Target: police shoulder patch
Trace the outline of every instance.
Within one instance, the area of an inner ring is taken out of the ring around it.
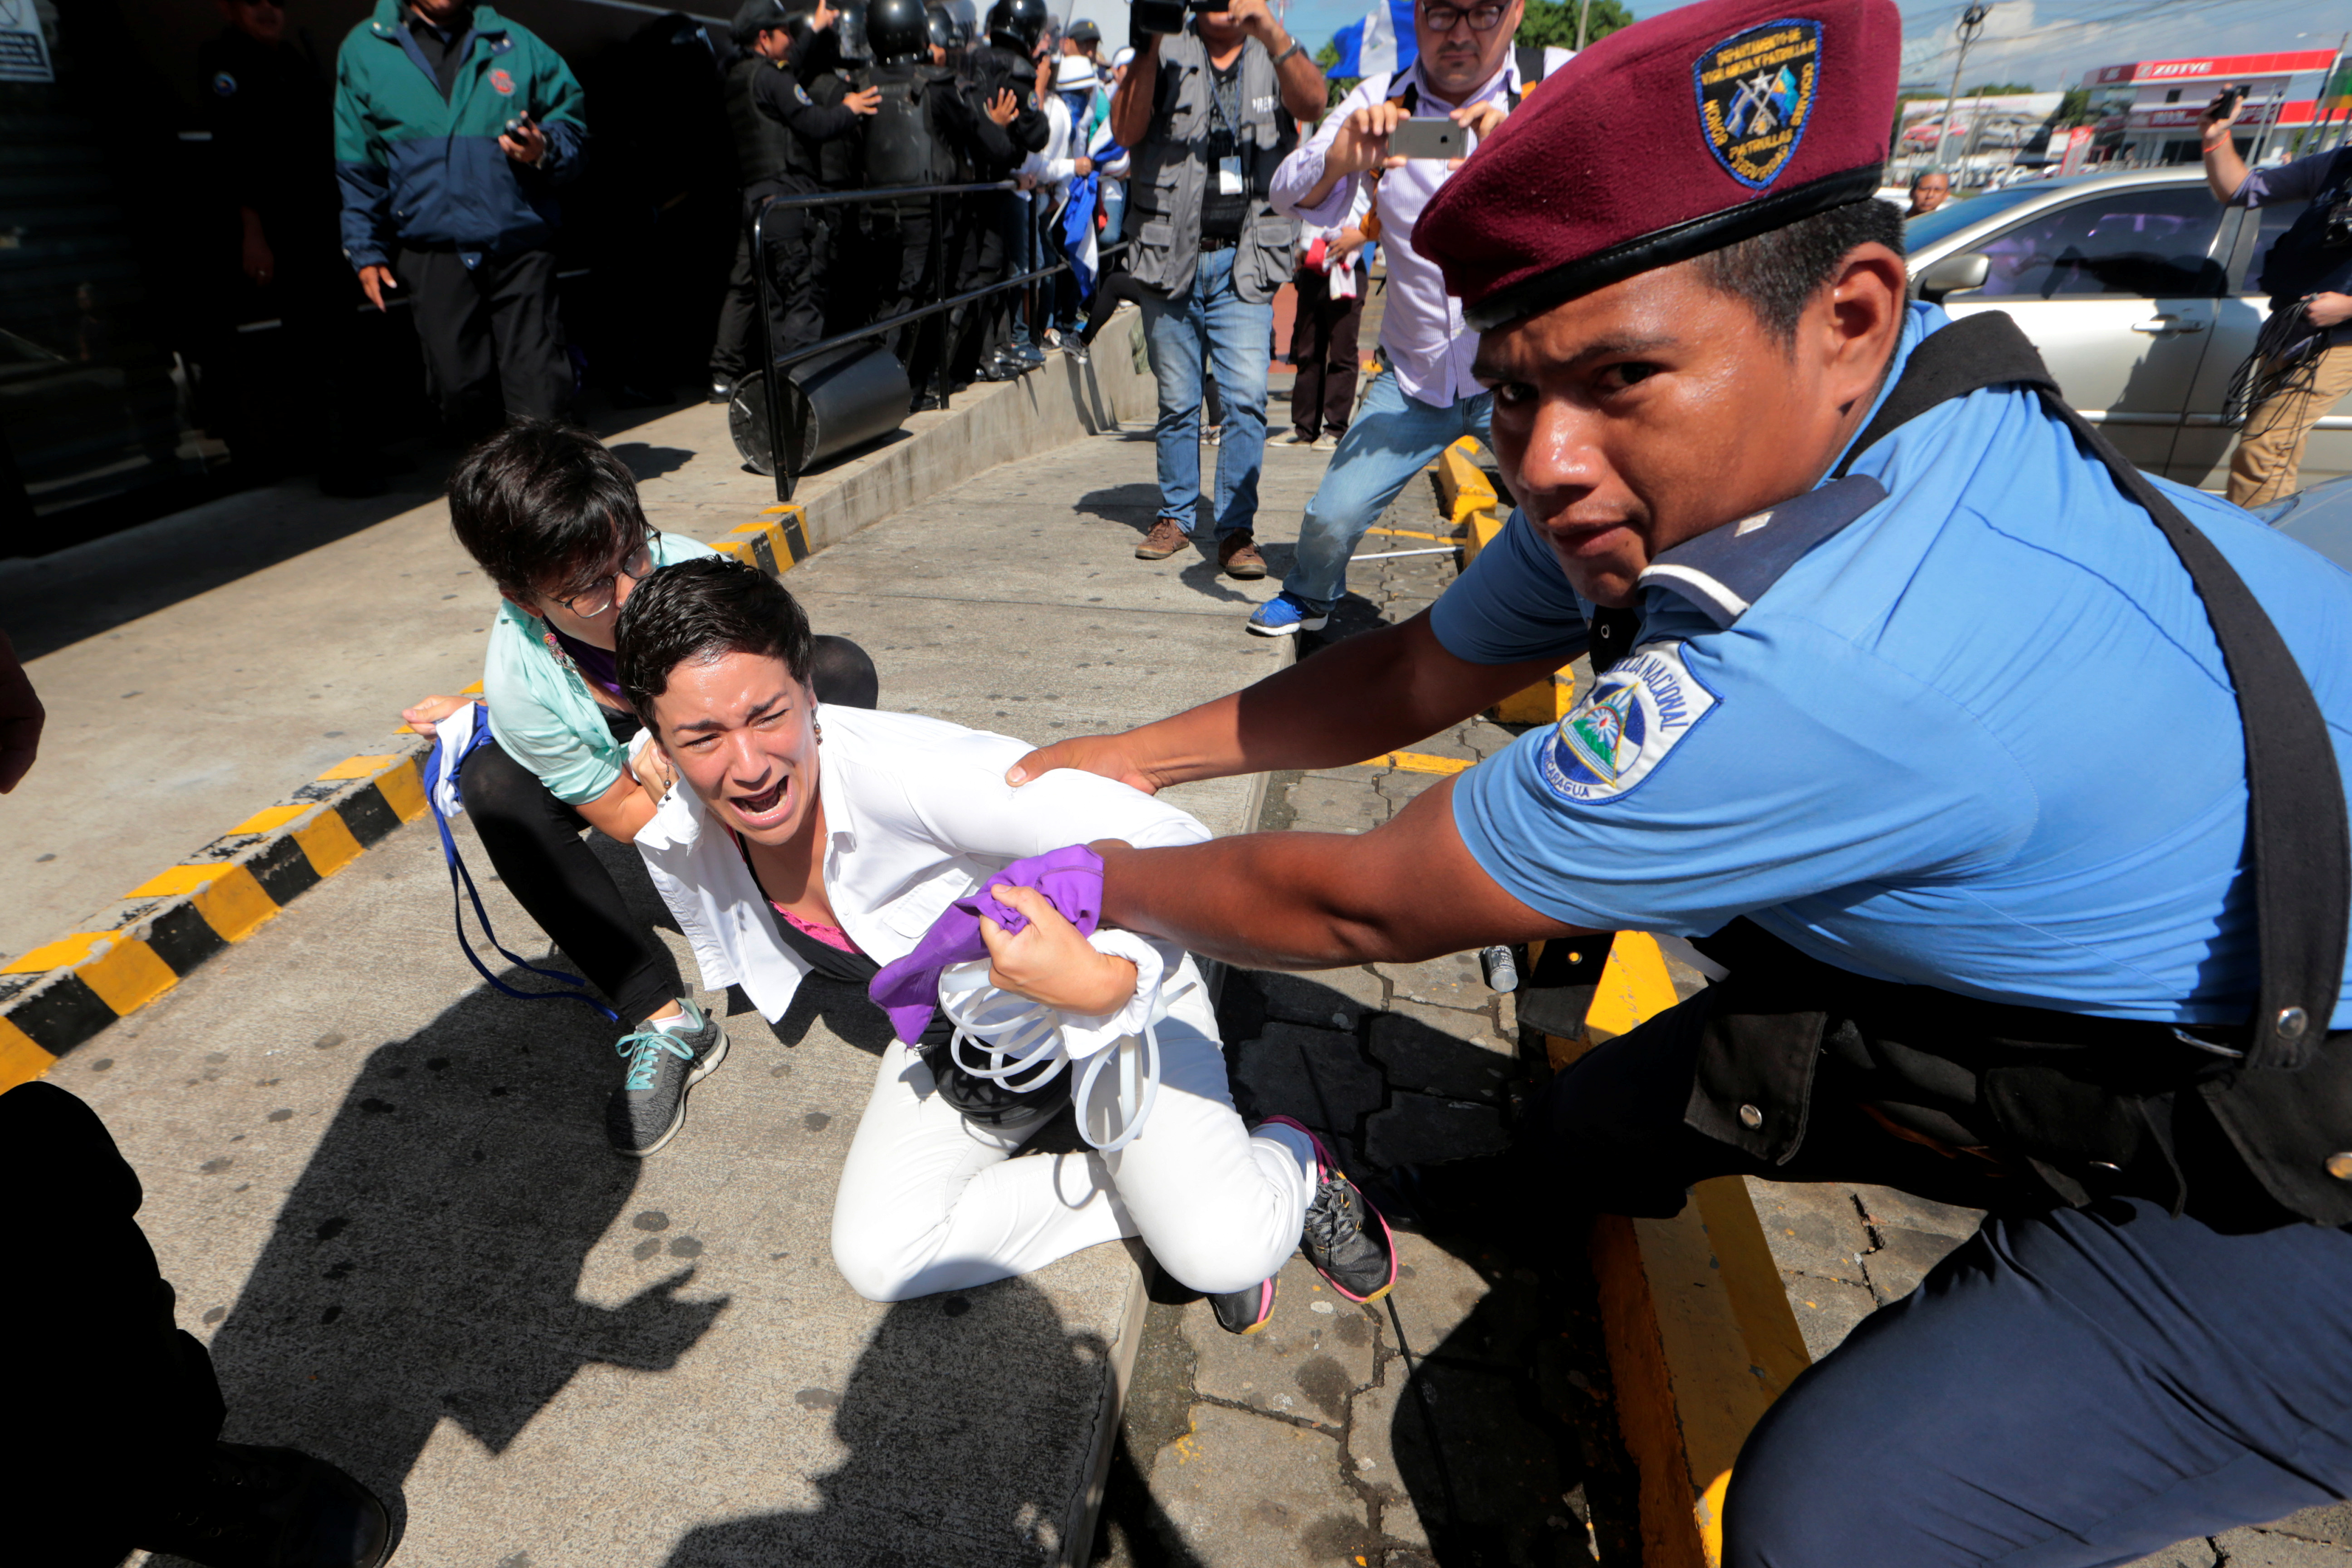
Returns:
[[[1813,110],[1822,52],[1822,25],[1810,19],[1788,19],[1749,27],[1701,53],[1692,70],[1703,136],[1717,161],[1737,180],[1755,190],[1769,187],[1792,160]]]
[[[1545,783],[1561,799],[1580,804],[1603,802],[1626,795],[1649,776],[1670,752],[1717,703],[1717,697],[1685,668],[1681,641],[1662,641],[1640,647],[1601,676],[1543,746],[1539,761]]]
[[[814,101],[810,97],[803,86],[795,81],[793,90],[797,100],[806,106],[814,107]]]
[[[238,85],[233,75],[225,70],[215,74],[211,82],[212,89],[216,96],[226,98],[233,96],[237,90]]]

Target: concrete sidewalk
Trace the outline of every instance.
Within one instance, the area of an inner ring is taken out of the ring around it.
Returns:
[[[853,994],[817,984],[780,1028],[735,1011],[730,1061],[697,1091],[686,1131],[662,1157],[634,1166],[604,1147],[599,1109],[618,1071],[610,1026],[572,1004],[513,1002],[481,986],[454,946],[448,884],[430,825],[409,825],[174,989],[60,1061],[52,1077],[102,1113],[147,1187],[142,1218],[179,1294],[179,1321],[213,1344],[231,1407],[230,1437],[311,1447],[398,1501],[404,1564],[1045,1563],[1075,1556],[1145,1300],[1129,1249],[1100,1247],[1018,1282],[884,1309],[855,1298],[834,1272],[827,1242],[835,1177],[869,1089],[881,1031]],[[885,704],[1035,738],[1135,722],[1229,689],[1275,667],[1278,649],[1241,631],[1249,605],[1273,590],[1218,580],[1205,560],[1137,563],[1130,551],[1156,506],[1148,436],[1096,439],[998,469],[813,557],[786,579],[824,626],[858,637],[878,660]],[[392,580],[403,550],[427,569],[443,528],[415,517],[371,542],[286,563],[334,605]],[[407,650],[383,646],[372,688],[336,666],[320,631],[317,669],[357,714],[416,694]],[[1263,512],[1273,542],[1287,540],[1325,458],[1270,449]],[[1242,827],[1251,795],[1240,781],[1186,791],[1181,799],[1222,832]],[[545,944],[499,886],[484,884],[501,936],[535,963]],[[69,686],[46,693],[69,725],[87,698]],[[274,732],[269,712],[240,716],[255,745]],[[206,658],[156,641],[154,666]]]

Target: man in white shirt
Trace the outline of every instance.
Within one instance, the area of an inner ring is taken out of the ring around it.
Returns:
[[[1412,229],[1423,207],[1455,165],[1443,161],[1390,158],[1388,136],[1405,119],[1449,117],[1478,137],[1492,132],[1520,97],[1512,46],[1524,2],[1454,4],[1452,0],[1419,0],[1414,16],[1420,58],[1404,72],[1367,77],[1276,172],[1270,193],[1275,210],[1309,224],[1333,226],[1344,220],[1363,180],[1380,170],[1375,203],[1387,264],[1387,292],[1381,337],[1391,367],[1373,383],[1307,510],[1292,569],[1279,595],[1259,607],[1247,624],[1251,632],[1272,637],[1320,629],[1345,590],[1346,565],[1359,541],[1409,480],[1452,442],[1467,434],[1487,438],[1492,401],[1469,373],[1477,342],[1435,266],[1413,248]]]

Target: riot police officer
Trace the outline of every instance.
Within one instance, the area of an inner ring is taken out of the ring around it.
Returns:
[[[864,141],[867,186],[877,194],[863,206],[877,295],[868,320],[880,320],[926,302],[935,290],[935,258],[934,205],[929,197],[891,200],[888,187],[960,183],[974,166],[1001,164],[1013,155],[1004,127],[1013,118],[1014,103],[1001,91],[995,114],[980,110],[961,89],[954,68],[945,64],[929,17],[945,18],[945,12],[926,13],[920,0],[873,0],[865,32],[876,62],[869,78],[881,98]],[[917,412],[937,405],[935,384],[947,321],[932,317],[894,331],[891,345],[908,370]]]
[[[993,104],[1001,93],[1012,93],[1017,109],[1006,129],[1012,155],[976,159],[974,174],[982,182],[1011,179],[1024,154],[1045,149],[1050,131],[1036,92],[1037,68],[1034,54],[1049,20],[1045,0],[995,0],[986,16],[987,39],[972,56],[972,88],[982,103]],[[971,203],[956,289],[961,293],[1011,276],[1019,258],[1028,211],[1018,192],[983,194]],[[976,374],[993,379],[1016,375],[1030,363],[1013,348],[1011,327],[1015,300],[1013,289],[992,297],[974,311],[952,357],[959,381]]]
[[[2352,996],[2345,984],[2352,873],[2344,776],[2352,750],[2352,579],[2221,499],[2141,475],[2071,407],[2013,321],[1992,311],[1956,321],[1908,298],[1898,211],[1877,199],[1904,28],[1892,0],[1700,0],[1612,34],[1556,73],[1420,209],[1413,235],[1479,336],[1472,374],[1494,393],[1494,445],[1519,510],[1432,608],[1172,721],[1022,759],[1013,783],[1060,763],[1157,786],[1227,773],[1323,767],[1412,743],[1588,651],[1597,674],[1574,709],[1356,837],[1275,832],[1173,850],[1101,844],[1103,920],[1238,964],[1304,969],[1423,959],[1498,942],[1643,929],[1696,942],[1719,979],[1561,1070],[1520,1117],[1517,1152],[1474,1179],[1398,1184],[1424,1219],[1476,1215],[1524,1248],[1558,1247],[1559,1210],[1671,1215],[1702,1177],[1878,1183],[1992,1211],[1981,1232],[1795,1381],[1746,1440],[1722,1511],[1724,1564],[2111,1564],[2352,1494]]]
[[[726,402],[734,381],[750,367],[758,292],[751,251],[751,231],[768,205],[780,195],[816,194],[824,173],[823,148],[854,134],[860,116],[872,114],[878,95],[841,91],[821,107],[801,82],[794,56],[826,70],[831,64],[832,34],[839,15],[820,0],[814,11],[790,11],[781,0],[745,0],[732,25],[738,52],[725,69],[724,102],[743,179],[742,230],[713,350],[711,401]],[[773,214],[764,225],[774,308],[770,328],[772,351],[779,355],[817,341],[825,333],[823,292],[832,228],[813,210],[787,208]]]

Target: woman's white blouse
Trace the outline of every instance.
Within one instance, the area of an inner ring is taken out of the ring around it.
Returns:
[[[1206,842],[1211,832],[1191,815],[1121,784],[1072,770],[1057,770],[1016,790],[1003,784],[1003,773],[1032,748],[1024,742],[917,715],[829,707],[821,709],[820,778],[827,829],[823,868],[827,898],[845,931],[876,962],[885,965],[910,952],[940,913],[1012,862],[1074,844],[1118,838],[1140,848]],[[635,842],[696,957],[705,991],[739,984],[761,1014],[773,1022],[787,1011],[809,965],[775,936],[772,919],[732,838],[683,783],[672,789]],[[1181,956],[1171,946],[1165,950],[1171,971]]]

